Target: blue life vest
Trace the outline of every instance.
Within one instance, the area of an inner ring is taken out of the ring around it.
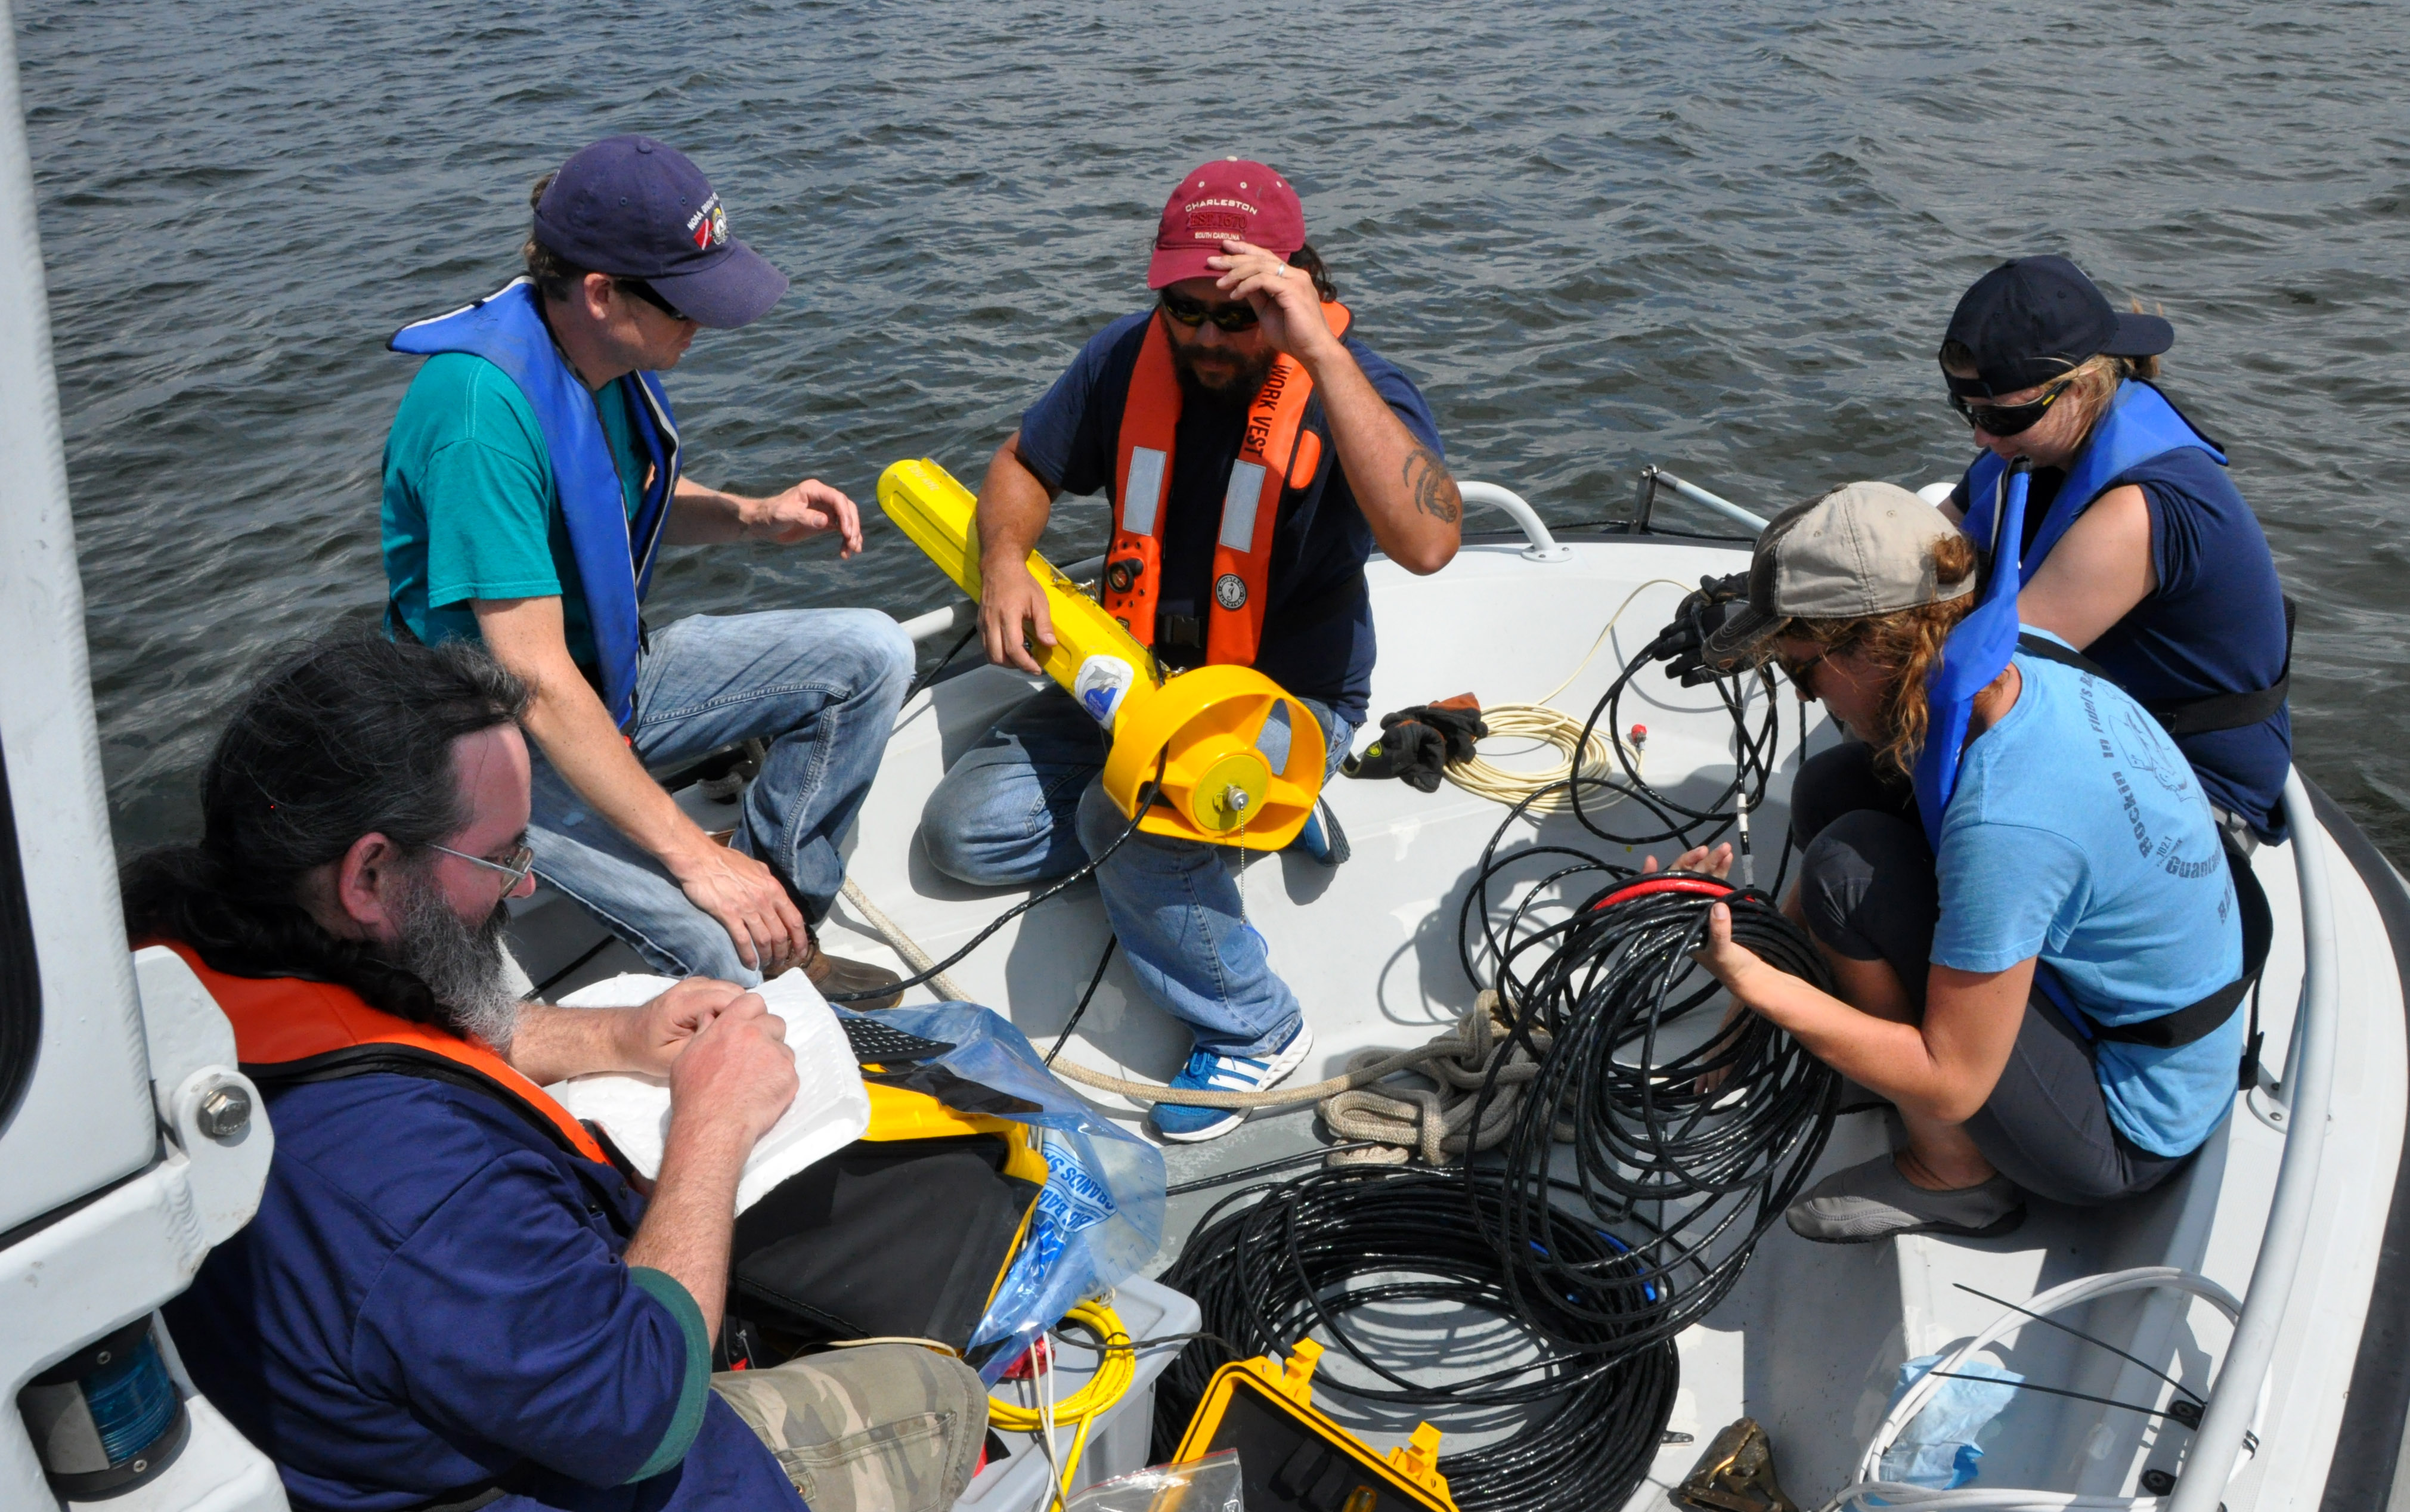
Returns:
[[[2017,647],[2020,545],[2030,479],[2029,467],[2022,459],[1994,473],[1996,499],[1987,497],[1979,508],[1985,527],[1998,522],[1992,533],[1991,563],[1976,607],[1950,633],[1926,682],[1927,727],[1911,778],[1921,821],[1929,845],[1938,853],[1942,819],[1957,780],[1975,697],[2007,668]],[[1981,544],[1976,509],[1970,508],[1966,529]]]
[[[404,327],[387,344],[394,351],[427,356],[458,351],[486,359],[513,379],[532,408],[546,444],[598,656],[603,705],[623,732],[634,722],[637,659],[643,635],[640,614],[678,472],[679,439],[672,409],[655,374],[636,371],[614,381],[623,385],[636,438],[651,466],[651,476],[633,518],[628,515],[620,478],[596,407],[595,397],[569,367],[538,312],[534,285],[525,278],[457,312]]]
[[[1979,524],[1991,533],[1991,564],[1977,606],[1952,632],[1927,681],[1927,731],[1911,778],[1922,828],[1938,859],[1942,822],[1962,765],[1975,697],[2004,672],[2019,649],[2107,677],[2079,653],[2040,636],[2021,637],[2018,600],[2021,546],[2030,478],[2029,462],[2022,458],[1986,471],[1994,487],[1967,515],[1970,535]],[[2247,861],[2230,842],[2222,847],[2240,902],[2244,970],[2233,981],[2189,1005],[2134,1024],[2102,1027],[2083,1011],[2048,962],[2037,962],[2035,984],[2083,1037],[2166,1048],[2190,1043],[2223,1026],[2259,979],[2273,934],[2270,908]],[[2255,996],[2239,1080],[2243,1088],[2256,1085],[2259,1040]],[[2093,474],[2092,490],[2124,468]],[[2054,507],[2042,533],[2048,537],[2058,512]]]
[[[2124,382],[2071,464],[2030,546],[2011,556],[2020,562],[2018,580],[2021,585],[2094,500],[2118,476],[2165,453],[2185,447],[2199,448],[2223,467],[2229,459],[2220,448],[2190,424],[2163,394],[2144,380]],[[1967,476],[1968,506],[1963,529],[1979,543],[1991,533],[1992,516],[1999,481],[2008,464],[1988,451],[1975,460]]]

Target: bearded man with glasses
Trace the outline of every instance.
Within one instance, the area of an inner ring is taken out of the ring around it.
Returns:
[[[864,545],[856,503],[815,478],[763,499],[707,488],[682,475],[679,430],[657,374],[676,365],[701,327],[738,327],[766,313],[789,286],[785,276],[731,234],[720,198],[684,154],[643,136],[597,141],[536,183],[525,278],[465,309],[403,328],[392,347],[428,356],[399,408],[385,452],[382,522],[391,634],[426,643],[478,640],[534,694],[525,724],[535,749],[530,843],[536,875],[588,908],[659,970],[753,983],[799,964],[825,992],[878,992],[894,973],[820,953],[812,931],[844,881],[838,847],[874,778],[914,661],[908,640],[888,616],[868,610],[795,610],[688,618],[647,631],[641,610],[660,546],[751,540],[792,544],[833,532],[849,558]],[[752,739],[767,749],[730,845],[709,837],[648,774]]]
[[[994,455],[978,500],[982,586],[980,628],[991,662],[1036,673],[1031,647],[1054,644],[1044,596],[1025,565],[1059,495],[1107,492],[1114,511],[1102,602],[1167,667],[1252,664],[1312,708],[1334,766],[1364,716],[1375,646],[1363,565],[1375,548],[1416,574],[1439,571],[1459,548],[1460,503],[1430,409],[1412,381],[1362,342],[1306,232],[1297,191],[1270,166],[1229,157],[1187,173],[1164,206],[1146,282],[1156,300],[1097,333]],[[1270,967],[1264,940],[1244,920],[1227,849],[1137,833],[1096,874],[1113,931],[1149,996],[1194,1031],[1195,1050],[1173,1087],[1215,1092],[1262,1090],[1290,1074],[1312,1049],[1302,1005]],[[1126,825],[1098,783],[1107,747],[1097,727],[1066,693],[1049,689],[1010,714],[949,772],[924,808],[922,836],[935,865],[975,885],[1022,885],[1074,871]],[[1152,1118],[1164,1139],[1197,1141],[1235,1129],[1241,1113],[1160,1102]],[[1330,831],[1315,823],[1304,843],[1331,858]]]
[[[252,689],[218,740],[202,780],[200,838],[135,857],[122,878],[129,939],[175,950],[228,1017],[239,1059],[261,1088],[275,1145],[256,1217],[208,1258],[167,1313],[195,1382],[276,1466],[293,1505],[319,1508],[776,1508],[826,1512],[942,1512],[967,1485],[985,1434],[985,1390],[969,1366],[911,1344],[869,1345],[736,1374],[711,1370],[728,1289],[739,1175],[756,1141],[794,1098],[799,1081],[781,1019],[737,984],[691,977],[637,1010],[578,1010],[519,1000],[500,942],[507,898],[530,886],[529,691],[473,645],[418,647],[370,633],[342,635],[286,656]],[[615,1070],[665,1078],[671,1103],[661,1166],[645,1186],[544,1088],[575,1076]]]

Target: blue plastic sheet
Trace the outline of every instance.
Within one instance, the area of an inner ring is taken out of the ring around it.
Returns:
[[[1880,1466],[1882,1479],[1939,1490],[1958,1489],[1976,1479],[1982,1453],[1978,1435],[2012,1402],[2015,1388],[2025,1377],[1978,1355],[1962,1361],[1884,1453]],[[1895,1404],[1941,1359],[1941,1355],[1926,1355],[1903,1363],[1891,1401]]]
[[[952,1043],[956,1048],[929,1063],[965,1080],[1036,1105],[1037,1112],[996,1113],[1039,1130],[1050,1172],[1024,1242],[970,1341],[967,1357],[991,1387],[1043,1330],[1059,1321],[1081,1300],[1099,1294],[1146,1263],[1161,1245],[1167,1180],[1161,1152],[1105,1119],[1052,1075],[1024,1035],[991,1010],[957,1001],[922,1008],[896,1008],[867,1016],[908,1033]]]

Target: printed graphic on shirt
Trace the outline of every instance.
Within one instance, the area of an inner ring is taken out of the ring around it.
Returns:
[[[2079,693],[2084,714],[2098,741],[2101,758],[2113,763],[2111,772],[2139,854],[2172,877],[2187,880],[2209,877],[2225,860],[2213,830],[2206,853],[2194,858],[2183,854],[2181,836],[2171,834],[2154,836],[2134,785],[2146,778],[2178,798],[2192,792],[2190,765],[2143,710],[2121,699],[2105,717],[2099,705],[2097,679],[2087,674],[2079,676]],[[2229,898],[2221,896],[2217,911],[2221,922],[2228,913]]]

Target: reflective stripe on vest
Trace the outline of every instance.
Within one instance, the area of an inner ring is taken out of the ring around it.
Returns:
[[[530,404],[544,436],[596,647],[604,705],[623,732],[633,723],[637,660],[642,635],[640,616],[678,472],[680,448],[675,418],[659,380],[649,372],[632,372],[614,381],[620,385],[651,472],[634,517],[628,515],[620,478],[592,394],[568,367],[537,309],[534,285],[523,277],[495,294],[454,313],[404,327],[387,344],[397,352],[429,356],[455,351],[481,356],[508,374]]]
[[[1326,459],[1320,439],[1303,426],[1313,389],[1312,380],[1293,358],[1281,355],[1247,409],[1241,447],[1226,484],[1212,568],[1212,601],[1205,645],[1209,663],[1252,665],[1260,648],[1272,542],[1284,490],[1311,487]],[[1183,397],[1171,358],[1166,318],[1160,312],[1150,321],[1130,382],[1120,427],[1115,481],[1116,523],[1104,577],[1104,607],[1144,645],[1155,646],[1161,545]],[[1322,307],[1334,336],[1343,337],[1352,318],[1346,308],[1333,301]]]
[[[473,1082],[511,1104],[569,1149],[598,1163],[610,1164],[596,1139],[554,1099],[490,1050],[437,1026],[414,1023],[373,1008],[354,991],[335,984],[292,978],[256,979],[228,975],[208,966],[194,950],[180,942],[163,941],[189,965],[232,1024],[240,1069],[259,1083],[326,1080],[401,1069],[414,1060],[450,1072],[442,1079]]]

